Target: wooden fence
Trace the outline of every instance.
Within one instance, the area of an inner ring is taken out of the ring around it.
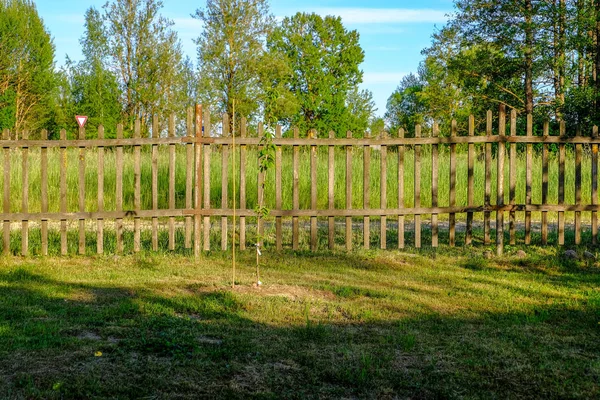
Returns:
[[[328,249],[335,249],[335,217],[345,219],[345,249],[353,249],[353,219],[362,218],[363,247],[368,248],[371,242],[371,218],[380,220],[380,247],[385,250],[391,218],[396,220],[397,248],[405,247],[405,225],[411,223],[414,237],[412,245],[422,247],[423,215],[430,215],[431,247],[439,246],[440,227],[439,214],[448,214],[448,245],[456,246],[456,214],[466,214],[464,244],[473,243],[474,213],[483,213],[483,242],[490,245],[492,212],[496,218],[495,240],[498,253],[502,254],[505,238],[505,224],[508,228],[507,238],[512,245],[516,242],[516,212],[524,212],[524,244],[531,244],[532,212],[541,212],[541,244],[548,244],[548,212],[558,212],[557,236],[559,246],[565,243],[565,212],[574,212],[575,245],[581,243],[581,212],[591,212],[592,241],[596,244],[598,233],[598,212],[597,175],[599,138],[597,128],[588,136],[565,137],[565,124],[560,123],[560,136],[550,136],[547,123],[542,136],[533,136],[533,119],[528,115],[525,136],[517,136],[517,114],[512,110],[509,117],[510,131],[507,135],[507,117],[504,107],[500,107],[496,130],[493,126],[492,112],[487,114],[485,135],[475,136],[474,118],[469,118],[468,136],[458,136],[456,122],[452,123],[450,136],[440,137],[438,125],[434,125],[430,137],[422,137],[420,126],[416,127],[414,137],[408,138],[401,129],[395,137],[388,136],[355,138],[349,132],[345,138],[320,137],[312,130],[306,138],[300,138],[297,128],[290,137],[282,137],[282,129],[278,126],[270,142],[274,145],[275,208],[269,211],[275,222],[275,246],[278,251],[288,246],[296,250],[300,248],[300,218],[309,218],[310,250],[318,250],[318,219],[327,219]],[[48,254],[48,221],[60,221],[61,254],[67,254],[67,220],[79,220],[79,254],[86,254],[86,221],[96,221],[97,253],[104,253],[104,220],[115,220],[117,252],[123,251],[123,219],[133,219],[133,251],[140,251],[141,219],[152,219],[152,249],[158,250],[158,218],[168,218],[169,249],[175,249],[175,218],[184,219],[184,248],[193,248],[196,255],[211,249],[210,239],[214,220],[220,219],[221,249],[231,247],[231,236],[228,228],[234,213],[228,198],[230,155],[235,149],[240,179],[237,215],[240,249],[257,240],[247,236],[247,218],[256,216],[256,211],[247,207],[247,154],[249,146],[264,147],[264,127],[259,123],[257,137],[248,137],[246,123],[242,121],[235,143],[229,132],[229,122],[224,118],[221,135],[212,136],[209,114],[206,109],[203,118],[201,105],[194,110],[188,109],[186,136],[175,136],[175,120],[170,118],[167,137],[158,137],[158,120],[154,117],[150,137],[141,138],[140,122],[135,123],[133,138],[123,138],[123,126],[118,126],[116,139],[105,139],[102,126],[98,130],[98,139],[85,139],[85,130],[81,129],[77,140],[66,140],[65,132],[61,131],[60,140],[48,140],[44,131],[40,140],[29,140],[25,132],[20,140],[11,140],[8,130],[3,132],[4,170],[4,188],[3,209],[0,220],[4,221],[3,248],[5,253],[10,251],[11,222],[21,222],[22,255],[28,255],[29,221],[35,221],[41,224],[41,254]],[[388,204],[387,179],[380,179],[380,204],[370,204],[370,191],[364,191],[362,208],[352,209],[353,148],[362,147],[362,186],[369,189],[371,177],[371,154],[375,145],[378,150],[381,176],[388,176],[388,157],[396,156],[398,197],[392,207]],[[47,150],[52,147],[59,148],[61,163],[66,163],[66,149],[75,148],[79,151],[78,212],[68,212],[66,166],[60,172],[60,212],[48,212]],[[86,148],[98,148],[98,172],[97,211],[86,211],[85,172]],[[29,213],[29,150],[39,147],[41,163],[41,212]],[[104,203],[104,148],[116,148],[116,208],[106,211]],[[21,212],[11,212],[10,196],[11,162],[10,151],[15,148],[21,149],[23,186]],[[169,208],[158,209],[158,146],[169,146]],[[142,209],[140,199],[142,146],[151,146],[152,178],[152,209]],[[123,147],[132,147],[134,171],[134,208],[123,210]],[[457,144],[465,144],[468,149],[467,205],[457,205]],[[310,208],[301,209],[299,200],[300,150],[302,146],[308,147],[310,156]],[[345,148],[345,209],[334,208],[335,176],[335,147]],[[292,168],[292,209],[282,209],[282,148],[291,148]],[[568,143],[575,146],[575,204],[565,204],[565,147]],[[221,208],[210,208],[211,153],[216,150],[221,154]],[[542,204],[532,204],[532,156],[534,144],[542,144]],[[548,204],[548,148],[550,144],[558,146],[558,204]],[[485,189],[483,204],[474,204],[475,144],[484,145]],[[525,144],[526,169],[525,204],[516,203],[517,143]],[[591,204],[582,204],[582,145],[591,146]],[[431,207],[421,206],[422,160],[431,156]],[[406,206],[404,181],[407,149],[412,152],[414,165],[413,206]],[[317,207],[317,168],[327,168],[328,207],[324,210]],[[175,162],[185,163],[186,177],[185,194],[175,192]],[[449,146],[449,176],[439,176],[439,146]],[[449,179],[449,201],[447,206],[438,206],[438,190],[440,179]],[[259,207],[264,202],[263,183],[266,177],[259,170],[257,178]],[[317,165],[317,147],[327,147],[328,165]],[[291,219],[291,243],[283,243],[284,219]],[[495,156],[497,179],[492,183],[492,143],[498,143]],[[185,197],[185,208],[176,208],[175,195]],[[508,204],[505,203],[505,164],[508,168]],[[176,146],[185,146],[185,157],[176,159]],[[259,238],[265,227],[259,218],[257,229]],[[496,200],[491,199],[492,184],[496,185]],[[429,146],[431,151],[422,153],[423,146]]]

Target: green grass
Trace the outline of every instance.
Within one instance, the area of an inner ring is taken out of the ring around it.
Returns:
[[[40,158],[39,150],[33,148],[30,152],[29,208],[32,213],[41,211]],[[86,156],[86,211],[97,211],[97,150],[88,150]],[[22,203],[22,176],[20,151],[12,151],[11,158],[10,208],[14,212],[20,212]],[[78,211],[78,149],[70,149],[68,153],[67,172],[68,187],[67,206],[69,211]],[[60,163],[58,149],[49,149],[49,203],[51,212],[58,212],[60,203],[59,192]],[[352,202],[353,208],[363,208],[363,171],[362,148],[355,148],[353,153]],[[107,210],[115,209],[116,175],[115,153],[107,148],[105,158],[105,206]],[[221,154],[218,147],[213,147],[211,162],[211,208],[221,208]],[[152,204],[151,183],[151,161],[149,147],[143,146],[141,173],[141,194],[142,208],[150,209]],[[335,208],[345,209],[345,151],[337,148],[335,159]],[[257,200],[257,152],[249,147],[246,167],[247,173],[247,207],[254,210]],[[318,153],[317,176],[318,208],[324,209],[328,207],[327,188],[327,148],[321,148]],[[447,206],[449,197],[449,155],[447,146],[440,146],[439,169],[439,206]],[[307,147],[301,150],[299,191],[301,208],[310,208],[310,167]],[[168,208],[168,149],[161,146],[159,155],[158,194],[159,208]],[[397,163],[397,153],[391,147],[388,152],[387,185],[388,207],[398,206]],[[283,209],[292,209],[292,154],[287,147],[283,153],[282,193]],[[467,156],[464,149],[459,149],[457,160],[457,186],[456,199],[457,205],[467,205]],[[185,181],[186,174],[185,149],[178,145],[176,169],[176,208],[185,208]],[[422,206],[431,206],[431,165],[430,146],[423,146],[421,185]],[[370,204],[373,209],[380,206],[380,152],[373,150],[371,160]],[[124,209],[133,209],[133,154],[126,150],[124,177]],[[413,150],[406,151],[404,206],[413,206],[414,172]],[[575,202],[575,168],[573,150],[567,150],[565,200],[569,205]],[[591,203],[591,157],[586,148],[583,159],[582,199],[584,203]],[[475,164],[474,179],[475,204],[484,204],[484,161],[478,159]],[[549,203],[558,203],[558,158],[551,154],[549,173]],[[541,155],[534,154],[532,195],[534,203],[541,203]],[[526,170],[524,156],[520,153],[517,168],[517,202],[523,204],[525,200],[525,176]],[[269,208],[275,208],[275,172],[273,167],[267,175],[265,201]],[[496,160],[492,161],[492,204],[496,203]],[[229,183],[229,204],[232,205],[232,178]],[[508,184],[505,184],[505,201],[508,202]],[[508,159],[504,175],[508,183]],[[0,172],[0,181],[3,185],[4,174]],[[0,209],[3,209],[3,199],[0,195]],[[554,213],[550,213],[550,219],[556,218]],[[477,154],[482,151],[477,145]],[[229,160],[230,176],[232,164]]]
[[[508,247],[506,256],[489,260],[482,256],[483,249],[443,248],[439,251],[336,253],[266,253],[262,260],[262,288],[253,288],[253,254],[245,253],[239,257],[237,289],[230,289],[230,254],[217,252],[195,261],[182,255],[145,253],[120,257],[0,258],[0,399],[154,398],[505,398],[599,398],[600,386],[600,268],[593,262],[567,261],[556,248],[527,247],[528,258],[515,258],[516,247]]]

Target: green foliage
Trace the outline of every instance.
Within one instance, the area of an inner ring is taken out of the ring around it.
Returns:
[[[387,110],[385,115],[390,131],[395,132],[400,128],[404,128],[407,132],[410,137],[410,132],[414,132],[414,128],[416,124],[424,125],[428,108],[424,100],[422,95],[424,84],[415,74],[409,74],[403,78],[399,86],[392,94],[388,100],[387,105]]]
[[[364,53],[359,44],[359,32],[346,30],[339,17],[328,16],[324,18],[316,14],[298,13],[291,17],[286,17],[269,38],[268,43],[269,51],[277,57],[285,60],[289,67],[289,73],[282,84],[284,92],[283,99],[293,99],[297,104],[294,108],[300,112],[290,114],[278,113],[276,119],[288,126],[298,126],[302,135],[306,135],[309,130],[314,129],[323,133],[332,130],[339,136],[345,136],[347,131],[353,129],[366,129],[373,109],[372,101],[367,92],[359,93],[357,87],[362,81],[362,71],[358,68],[364,59]],[[353,116],[358,107],[360,112]],[[356,132],[358,137],[364,132]],[[277,96],[272,101],[281,98]]]
[[[230,121],[233,121],[233,102],[236,101],[237,111],[251,120],[260,109],[261,101],[266,94],[261,83],[261,78],[267,75],[277,76],[281,64],[271,59],[265,54],[264,43],[274,24],[274,19],[270,13],[267,0],[248,1],[242,0],[207,0],[205,8],[198,8],[193,16],[203,23],[204,29],[195,42],[198,48],[199,88],[199,98],[202,103],[211,107],[214,117],[227,113]]]
[[[0,4],[0,68],[0,129],[5,128],[13,129],[18,132],[25,129],[33,131],[47,124],[55,86],[54,59],[54,47],[51,38],[38,14],[34,3],[29,0],[2,0]]]
[[[121,105],[119,101],[121,94],[116,75],[110,71],[108,63],[109,57],[108,39],[100,12],[93,8],[89,8],[85,16],[85,32],[80,41],[85,59],[77,64],[69,63],[69,68],[71,97],[71,116],[68,121],[71,128],[75,129],[76,125],[72,115],[87,115],[89,119],[87,125],[89,133],[96,132],[97,126],[101,124],[105,127],[105,137],[110,138],[116,136],[116,126],[121,120]]]
[[[102,19],[103,28],[90,31],[88,36],[95,42],[103,44],[102,35],[95,34],[105,32],[108,63],[113,66],[111,72],[117,77],[121,93],[121,104],[127,122],[131,125],[134,119],[140,119],[145,127],[149,126],[151,117],[155,114],[164,117],[176,111],[182,118],[190,101],[186,96],[188,92],[185,88],[187,83],[182,81],[187,71],[183,62],[181,44],[176,33],[172,28],[174,22],[159,14],[163,5],[161,0],[111,0],[105,4]],[[106,75],[105,85],[112,85],[110,76]],[[96,49],[104,46],[92,46]]]

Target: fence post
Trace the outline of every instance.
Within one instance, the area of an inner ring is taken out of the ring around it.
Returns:
[[[240,147],[240,210],[246,210],[247,206],[246,199],[246,173],[247,151],[247,146],[243,143]],[[246,250],[246,216],[240,216],[239,224],[240,224],[239,242],[240,250]],[[242,139],[246,138],[247,121],[245,117],[242,117],[240,121],[240,136]]]
[[[504,163],[505,145],[503,141],[498,142],[497,155],[497,206],[500,207],[504,206]],[[496,212],[496,252],[499,257],[503,254],[504,236],[504,212],[499,210]],[[499,110],[499,123],[498,134],[501,139],[505,137],[505,126],[506,122],[505,107],[504,105],[500,105]]]
[[[98,187],[97,194],[97,203],[99,212],[104,212],[104,147],[99,145],[98,150],[98,164],[97,183]],[[97,254],[103,254],[104,250],[104,241],[103,243],[104,235],[104,222],[102,218],[97,218]],[[98,128],[98,139],[104,139],[104,129],[101,124]]]
[[[152,145],[151,153],[152,175],[152,210],[157,212],[158,208],[158,145],[154,142]],[[152,247],[153,251],[158,251],[158,217],[152,217]],[[152,132],[151,136],[154,140],[159,138],[159,125],[158,116],[154,114],[152,122]]]
[[[526,206],[532,205],[532,172],[533,164],[532,153],[533,147],[531,143],[526,143]],[[531,244],[531,211],[525,211],[525,244],[527,245]],[[533,125],[532,116],[531,114],[527,114],[527,120],[526,133],[529,139],[532,135]]]
[[[317,207],[317,148],[316,144],[312,144],[310,151],[310,163],[311,185],[311,210],[316,211]],[[311,216],[310,221],[310,232],[311,238],[310,243],[311,251],[317,251],[317,216]],[[310,131],[309,136],[312,140],[317,138],[317,131],[313,129]]]
[[[192,137],[193,137],[193,108],[188,106],[186,118],[186,134],[187,144],[185,145],[186,151],[186,176],[185,199],[185,208],[189,211],[192,207],[193,182],[194,170],[193,165],[194,158]],[[184,245],[185,249],[191,249],[192,245],[192,216],[185,216],[185,234]]]
[[[228,207],[229,165],[229,145],[223,143],[222,147],[221,158],[222,163],[221,174],[221,208],[225,211]],[[221,216],[221,250],[226,251],[228,247],[228,220],[227,216]],[[222,137],[228,138],[230,134],[229,117],[228,113],[223,113],[222,118]]]
[[[509,183],[509,202],[512,207],[516,204],[516,188],[517,144],[511,142],[510,147]],[[516,211],[510,211],[509,218],[510,244],[515,246],[516,242]],[[510,132],[510,136],[515,138],[517,131],[517,123],[516,110],[511,108],[510,125],[511,123]]]
[[[292,162],[293,176],[293,210],[298,212],[299,208],[299,146],[295,145],[293,147],[293,158]],[[296,216],[292,216],[292,246],[293,250],[299,250],[299,218]],[[297,127],[294,127],[293,130],[294,139],[299,139],[299,131]]]
[[[48,213],[48,162],[47,147],[42,147],[40,151],[41,159],[40,167],[41,179],[41,213]],[[43,257],[48,255],[48,221],[44,218],[41,222],[41,249]],[[41,140],[48,140],[48,133],[45,129],[41,131]]]
[[[363,148],[363,208],[367,213],[370,206],[370,163],[371,149],[370,144],[366,144]],[[363,245],[365,249],[370,249],[370,216],[367,214],[363,216]],[[364,136],[366,139],[370,139],[370,134],[366,131]]]
[[[397,180],[398,182],[398,208],[400,209],[404,208],[404,169],[405,145],[399,145],[398,148]],[[398,215],[398,248],[403,249],[405,245],[405,229],[404,225],[405,221],[405,215]],[[400,128],[398,131],[398,138],[405,138],[404,129]]]
[[[26,145],[22,147],[22,208],[21,213],[28,213],[29,182],[29,169],[28,165],[29,161],[29,149]],[[21,252],[23,256],[27,256],[29,251],[29,222],[25,218],[22,222],[21,236],[22,246]],[[28,140],[29,136],[29,131],[23,131],[22,136],[22,140]]]
[[[415,143],[414,148],[414,208],[421,208],[421,171],[420,158],[421,146]],[[414,214],[414,226],[415,248],[421,248],[421,214]],[[421,138],[421,127],[418,123],[415,127],[415,138]]]
[[[328,209],[333,211],[334,207],[335,173],[335,147],[331,144],[328,148]],[[335,218],[331,216],[328,219],[328,248],[331,250],[334,250]],[[335,139],[335,132],[329,131],[329,139]]]
[[[10,214],[10,185],[11,179],[10,171],[11,167],[10,156],[10,147],[4,147],[4,180],[3,184],[4,186],[3,211],[5,215],[5,219],[3,222],[3,253],[6,255],[10,254],[10,238],[11,222],[8,218],[8,214]],[[3,140],[8,141],[10,136],[9,129],[3,129]]]
[[[383,210],[387,208],[387,146],[384,140],[387,139],[387,134],[384,130],[381,134],[381,137],[384,141],[381,145],[380,152],[380,199],[380,206]],[[381,216],[380,221],[380,249],[387,249],[387,216]]]
[[[592,180],[591,184],[592,194],[592,205],[597,205],[598,203],[598,145],[593,143],[592,148],[592,159],[591,172]],[[592,220],[592,244],[596,245],[598,240],[598,219],[597,212],[593,211],[591,216]],[[598,127],[593,125],[592,136],[593,140],[598,138]]]
[[[490,211],[488,211],[491,204],[491,146],[492,148],[491,142],[486,142],[484,146],[485,148],[485,189],[484,202],[486,209],[484,213],[484,245],[490,245],[490,233],[491,229],[490,224]],[[489,139],[492,134],[492,111],[488,109],[486,117],[486,135]]]
[[[432,168],[432,179],[431,183],[432,201],[432,208],[438,208],[438,143],[433,143],[431,152]],[[438,235],[438,215],[434,213],[431,216],[431,223],[432,247],[437,248],[439,244]],[[439,128],[437,122],[434,122],[432,132],[432,137],[436,139],[439,135]]]
[[[468,143],[468,166],[467,189],[467,203],[468,207],[473,207],[474,205],[474,143]],[[473,212],[468,212],[466,218],[466,224],[465,245],[472,245],[472,234]],[[474,116],[470,114],[468,122],[468,133],[469,137],[474,137]]]
[[[79,146],[79,187],[78,185],[79,192],[79,212],[85,212],[85,169],[86,165],[85,161],[86,149],[84,146]],[[84,255],[86,250],[86,244],[85,219],[81,218],[79,220],[79,248],[78,250],[80,255]],[[81,127],[79,129],[79,140],[84,140],[86,135],[85,128]]]
[[[169,145],[169,210],[175,210],[175,192],[176,156],[176,147],[174,143]],[[175,219],[172,215],[168,220],[168,232],[169,238],[168,249],[172,251],[175,250]],[[168,135],[171,138],[175,137],[175,116],[172,112],[169,116]]]
[[[451,142],[450,147],[450,179],[449,186],[450,190],[449,195],[449,207],[456,207],[456,144]],[[455,227],[456,225],[456,217],[455,213],[450,213],[449,218],[449,246],[454,247],[456,243],[455,241],[456,231]],[[457,135],[457,124],[456,120],[451,120],[451,137],[454,139]]]
[[[544,142],[542,149],[542,205],[547,205],[548,187],[548,145]],[[543,211],[541,215],[542,222],[541,231],[541,236],[542,244],[546,246],[548,239],[548,228],[547,219],[548,215],[547,211]],[[547,138],[549,133],[549,125],[548,121],[544,121],[543,128],[543,134],[544,138]]]
[[[134,208],[135,212],[134,223],[134,252],[139,252],[141,248],[140,218],[138,213],[141,208],[141,146],[135,144],[134,149]],[[134,127],[134,138],[138,140],[141,136],[141,127],[139,119],[136,119]]]
[[[196,172],[195,174],[196,178],[194,184],[195,204],[194,227],[194,256],[199,258],[201,246],[201,208],[202,204],[201,202],[202,198],[201,194],[202,188],[202,146],[198,139],[200,139],[203,133],[202,122],[202,107],[200,104],[196,104],[195,109],[195,135],[197,140],[195,143],[195,166]]]
[[[123,211],[123,146],[119,145],[116,150],[116,211],[120,212]],[[123,225],[122,218],[116,218],[116,249],[117,253],[122,253],[124,249],[123,242]],[[117,139],[123,139],[123,124],[117,124]]]
[[[277,211],[282,209],[282,175],[281,177],[282,169],[282,149],[280,145],[277,145],[275,155],[275,184],[276,206]],[[282,229],[282,219],[279,215],[276,218],[276,248],[279,252],[283,248],[282,243],[282,238],[283,234]],[[279,124],[276,125],[275,138],[279,140],[282,136],[282,128]]]
[[[203,146],[204,150],[203,160],[204,166],[203,174],[204,188],[203,193],[204,209],[208,210],[211,207],[210,202],[210,176],[211,154],[211,147],[208,143]],[[204,232],[203,245],[204,251],[210,251],[210,229],[211,227],[210,216],[206,215],[204,218],[203,226]],[[204,115],[204,129],[203,136],[209,138],[211,135],[211,126],[212,128],[210,110],[207,108]]]
[[[346,145],[346,177],[345,181],[346,187],[346,209],[351,211],[352,207],[352,162],[352,154],[353,150],[351,145]],[[346,250],[348,251],[352,250],[353,244],[352,216],[347,216],[345,222],[346,233],[345,234],[346,246]],[[352,132],[347,130],[346,135],[348,139],[352,138]]]

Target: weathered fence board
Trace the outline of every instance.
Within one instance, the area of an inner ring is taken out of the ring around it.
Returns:
[[[430,227],[431,247],[439,247],[447,216],[448,245],[474,244],[474,226],[483,226],[483,243],[491,244],[492,213],[495,217],[495,244],[499,255],[504,249],[504,217],[507,212],[510,244],[516,244],[517,212],[524,213],[524,238],[526,245],[538,240],[543,244],[550,242],[549,212],[558,214],[557,239],[559,245],[565,245],[565,212],[574,214],[572,244],[581,244],[584,230],[583,213],[591,213],[592,244],[598,241],[598,147],[600,140],[596,126],[588,136],[577,130],[568,138],[565,123],[560,121],[558,135],[551,135],[549,123],[543,124],[541,136],[533,136],[533,116],[526,116],[526,135],[517,136],[517,112],[510,111],[510,133],[506,132],[506,109],[501,105],[496,122],[491,111],[486,114],[484,135],[476,136],[475,118],[470,115],[466,134],[459,133],[456,120],[443,133],[435,122],[429,132],[417,125],[412,138],[402,129],[393,135],[354,137],[352,131],[338,139],[335,132],[308,131],[303,138],[296,127],[285,133],[280,125],[271,131],[260,122],[252,138],[244,117],[231,131],[228,116],[222,118],[220,134],[213,137],[209,111],[199,106],[188,109],[181,121],[176,121],[175,114],[168,116],[166,137],[162,137],[159,117],[153,117],[148,128],[138,120],[133,122],[131,137],[125,138],[123,125],[117,125],[116,138],[107,140],[103,127],[98,127],[96,140],[82,128],[77,133],[77,139],[68,139],[63,129],[58,140],[48,139],[48,132],[42,131],[37,140],[30,140],[31,132],[19,132],[19,140],[12,140],[9,130],[2,131],[3,164],[3,205],[0,219],[3,223],[3,253],[11,253],[11,227],[20,223],[21,241],[20,254],[48,254],[50,223],[59,222],[60,254],[68,254],[68,226],[75,226],[78,232],[77,252],[86,255],[86,233],[95,226],[97,254],[105,253],[106,221],[115,221],[116,253],[124,252],[124,226],[133,226],[132,252],[142,251],[142,230],[151,229],[151,250],[159,250],[160,219],[166,219],[167,249],[178,249],[178,237],[183,239],[179,248],[192,249],[195,256],[211,249],[211,235],[215,229],[222,245],[217,247],[226,251],[231,247],[229,235],[234,214],[228,194],[239,173],[239,209],[234,212],[239,219],[239,248],[273,237],[275,250],[281,250],[287,246],[285,234],[291,230],[291,248],[298,251],[308,236],[308,248],[315,252],[321,245],[331,250],[336,248],[336,217],[344,226],[345,249],[352,250],[356,231],[362,233],[362,247],[368,248],[378,240],[381,250],[393,243],[399,248],[405,247],[405,221],[412,222],[412,244],[419,249],[423,244],[424,233]],[[248,147],[261,151],[267,134],[274,147],[274,172],[267,174],[258,168],[256,206],[274,205],[267,218],[256,219],[256,238],[253,230],[248,231],[248,217],[252,223],[257,216],[256,210],[248,208]],[[55,151],[60,163],[57,210],[49,204],[48,154]],[[574,198],[565,201],[566,167],[566,145],[574,145],[574,165]],[[524,143],[525,172],[524,192],[517,193],[517,143]],[[590,196],[585,202],[582,187],[584,180],[584,145],[590,145],[591,170],[585,171],[586,177],[591,176]],[[220,171],[220,194],[211,199],[211,166],[216,161]],[[533,204],[533,174],[541,173],[541,204]],[[150,190],[147,203],[143,202],[142,184],[146,174],[141,162],[147,157]],[[94,199],[88,191],[92,182],[86,182],[86,169],[92,163],[96,169]],[[30,232],[40,222],[41,246],[34,249],[30,242]],[[406,161],[412,174],[412,201],[405,196]],[[532,212],[541,215],[540,239],[533,235]],[[166,180],[160,181],[160,153],[168,157]],[[10,194],[16,176],[19,180],[20,209]],[[353,202],[353,176],[355,183],[362,184],[362,201]],[[292,201],[289,209],[284,208],[285,184],[290,184]],[[458,176],[464,165],[459,149],[466,149],[466,183]],[[534,163],[533,146],[541,143],[541,164]],[[229,157],[238,154],[241,165],[231,172]],[[67,152],[78,153],[78,162],[67,166]],[[39,166],[31,160],[38,155],[42,174],[30,174],[30,170]],[[69,182],[67,174],[69,167],[77,172],[76,182]],[[550,144],[558,144],[557,162],[551,157]],[[397,202],[390,209],[389,192],[397,191]],[[301,183],[307,197],[310,202],[300,204]],[[558,188],[557,198],[549,195],[550,182]],[[558,175],[552,183],[549,170],[556,167],[558,163]],[[389,169],[394,168],[394,185],[388,186]],[[30,189],[33,178],[40,180],[40,189]],[[115,193],[107,193],[110,178],[114,180]],[[441,159],[448,163],[444,175],[440,176]],[[264,184],[275,189],[268,199]],[[114,151],[114,167],[105,158]],[[32,197],[40,195],[41,202],[35,208]],[[447,195],[447,204],[440,204],[440,193]],[[375,190],[379,199],[375,205],[370,203]],[[327,231],[327,246],[318,236]],[[475,213],[484,215],[481,222],[474,221]],[[484,181],[475,185],[475,176],[483,176]],[[166,199],[166,207],[159,208],[159,199]],[[70,193],[76,193],[76,200],[66,201]],[[336,199],[344,204],[344,208],[336,208]],[[221,223],[212,225],[210,220],[220,218]],[[505,179],[509,189],[505,201]],[[551,196],[557,200],[556,204],[549,204]],[[480,159],[475,153],[482,145]],[[346,182],[335,182],[340,175]],[[151,221],[147,229],[142,220]],[[362,157],[353,159],[357,150]]]

